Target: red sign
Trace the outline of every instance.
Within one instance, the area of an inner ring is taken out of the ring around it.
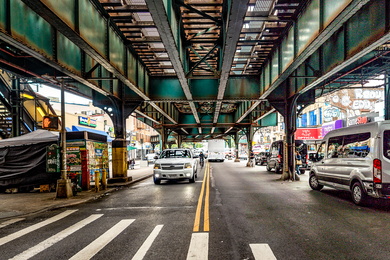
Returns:
[[[298,128],[295,133],[295,139],[298,140],[315,140],[322,139],[322,129],[320,128]]]

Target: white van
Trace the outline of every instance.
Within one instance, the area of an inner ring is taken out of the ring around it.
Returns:
[[[353,202],[358,205],[363,204],[368,196],[376,198],[390,198],[390,119],[389,121],[375,122],[362,125],[352,126],[331,131],[326,135],[317,152],[313,157],[313,162],[310,171],[309,184],[312,189],[316,190],[320,190],[325,186],[331,187],[336,189],[347,190],[352,193]]]

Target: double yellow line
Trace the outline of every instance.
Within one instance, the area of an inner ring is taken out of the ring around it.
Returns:
[[[207,162],[205,170],[204,178],[203,180],[201,192],[199,197],[197,209],[195,219],[193,230],[193,232],[199,232],[200,220],[201,210],[203,201],[203,197],[205,189],[205,185],[206,187],[205,203],[204,210],[204,220],[203,231],[208,232],[209,230],[209,174],[210,170],[209,166],[209,162]]]

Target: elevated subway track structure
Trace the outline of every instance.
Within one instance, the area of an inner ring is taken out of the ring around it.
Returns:
[[[285,117],[287,142],[291,145],[296,126],[296,107],[314,103],[315,98],[335,88],[346,87],[355,82],[362,82],[364,71],[377,75],[387,71],[387,43],[389,39],[390,9],[388,1],[320,0],[291,1],[281,0],[120,0],[67,0],[61,1],[39,0],[0,0],[0,67],[17,75],[37,82],[44,81],[55,86],[60,78],[64,78],[72,92],[91,98],[95,106],[102,108],[112,117],[116,138],[113,143],[116,177],[124,174],[123,164],[125,149],[125,120],[132,112],[136,112],[138,118],[160,132],[164,148],[169,134],[175,133],[180,141],[197,141],[218,137],[231,136],[237,139],[240,130],[247,135],[250,147],[254,128],[276,124],[275,110]],[[291,157],[289,165],[293,164]]]

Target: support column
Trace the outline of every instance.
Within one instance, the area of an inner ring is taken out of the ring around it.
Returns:
[[[178,148],[181,148],[182,142],[182,137],[183,136],[179,135],[177,137],[177,142]]]
[[[234,135],[235,147],[235,161],[233,162],[240,162],[239,155],[239,135],[237,131]]]
[[[249,167],[250,165],[250,156],[251,152],[253,149],[252,145],[253,135],[253,126],[249,126],[248,128],[247,126],[245,133],[247,138],[248,148],[248,158],[247,165],[245,166]]]
[[[112,141],[112,160],[113,178],[109,179],[109,183],[124,182],[131,180],[131,179],[132,178],[127,176],[127,167],[128,169],[127,160],[127,141],[123,139],[116,138],[116,139]]]
[[[108,183],[126,182],[132,179],[127,176],[128,163],[127,158],[126,124],[126,120],[141,103],[142,102],[131,102],[127,103],[113,96],[105,96],[97,92],[93,92],[93,105],[105,110],[112,120],[114,128],[115,138],[112,142],[112,160],[113,178],[108,179]]]
[[[160,145],[161,147],[160,152],[162,152],[165,148],[166,150],[167,140],[167,134],[166,130],[164,126],[162,126],[161,131]]]
[[[300,94],[296,94],[285,103],[285,110],[286,114],[285,119],[285,133],[286,135],[284,143],[283,164],[283,173],[281,179],[284,180],[290,179],[293,180],[299,180],[299,178],[295,172],[295,134],[297,126],[296,124],[297,114],[297,101]]]

